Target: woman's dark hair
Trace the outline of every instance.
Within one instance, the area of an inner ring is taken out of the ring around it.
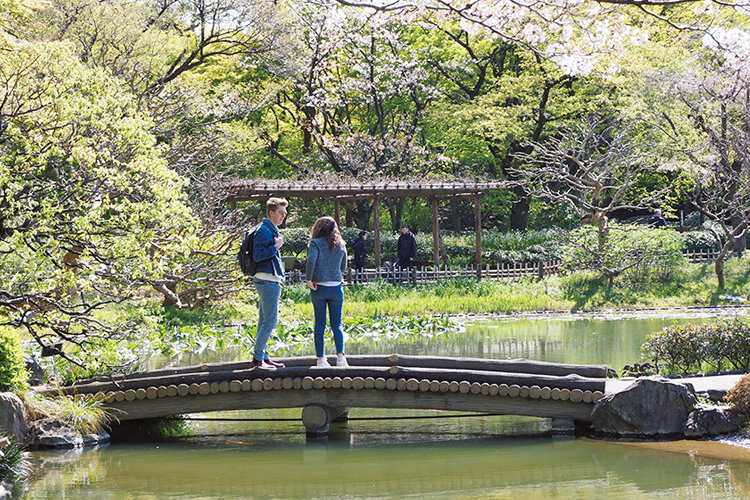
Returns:
[[[364,231],[360,231],[359,236],[360,239],[364,237],[367,233],[367,232],[363,230]]]
[[[311,239],[318,238],[326,239],[331,249],[335,248],[337,246],[343,246],[344,242],[340,234],[338,226],[333,218],[329,217],[320,217],[315,223],[311,232]]]

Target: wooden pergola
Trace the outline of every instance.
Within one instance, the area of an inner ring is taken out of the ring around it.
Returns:
[[[380,219],[379,200],[385,197],[396,198],[426,198],[431,201],[433,224],[433,257],[435,266],[439,266],[440,246],[440,233],[438,211],[438,201],[474,198],[475,217],[476,261],[478,273],[481,265],[481,197],[487,191],[507,187],[501,182],[427,182],[422,183],[408,182],[346,183],[331,182],[327,184],[319,182],[282,180],[242,180],[224,184],[223,189],[225,199],[230,205],[233,211],[237,209],[237,202],[250,201],[264,201],[271,197],[294,198],[319,198],[332,201],[334,205],[334,218],[339,224],[341,203],[368,199],[373,200],[374,224],[373,222],[375,263],[377,267],[381,268],[380,229]]]

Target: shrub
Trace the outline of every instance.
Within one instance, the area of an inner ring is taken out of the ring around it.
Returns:
[[[16,330],[8,326],[0,326],[0,390],[2,392],[23,390],[27,386],[28,375],[26,368],[19,336]]]
[[[700,371],[708,371],[719,372],[729,367],[737,369],[747,369],[750,365],[750,318],[736,317],[732,319],[719,319],[700,325],[676,326],[666,327],[661,331],[650,334],[642,347],[645,354],[657,364],[663,360],[667,371],[685,373]]]
[[[568,268],[577,270],[584,269],[598,272],[612,281],[615,276],[622,276],[636,281],[656,278],[664,280],[669,279],[685,262],[682,252],[684,243],[678,232],[668,230],[656,229],[645,226],[625,225],[613,222],[603,236],[593,225],[587,225],[567,234],[568,240],[565,244],[563,260]]]
[[[709,249],[718,251],[719,247],[718,243],[714,235],[710,231],[703,229],[696,229],[680,234],[688,250],[696,250]]]
[[[661,332],[657,332],[650,334],[642,348],[654,361],[658,369],[659,361],[665,361],[668,370],[686,373],[700,369],[702,358],[702,351],[699,338],[699,326],[695,325],[682,326],[677,325],[663,328]]]
[[[727,401],[734,406],[735,410],[742,414],[746,418],[750,417],[750,374],[745,374],[728,392],[726,398]]]

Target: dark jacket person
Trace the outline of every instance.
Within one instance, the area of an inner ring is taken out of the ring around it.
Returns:
[[[413,269],[413,262],[417,252],[417,245],[415,237],[409,230],[408,224],[404,223],[401,227],[401,234],[398,239],[397,248],[398,266],[402,269]]]
[[[365,246],[364,248],[365,241],[367,238],[367,231],[361,231],[356,241],[353,246],[354,254],[353,264],[356,270],[361,271],[364,267],[366,259]]]

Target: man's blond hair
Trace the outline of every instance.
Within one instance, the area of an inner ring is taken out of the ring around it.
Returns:
[[[288,202],[286,199],[273,197],[267,200],[266,205],[267,213],[270,213],[272,211],[277,211],[279,206],[286,207],[288,206]]]

